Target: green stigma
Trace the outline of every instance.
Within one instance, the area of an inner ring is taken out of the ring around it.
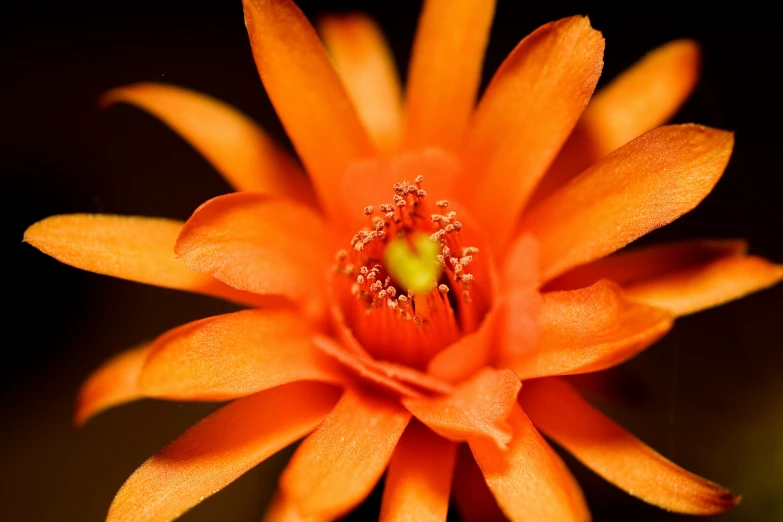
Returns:
[[[393,279],[403,288],[417,294],[427,293],[433,289],[441,274],[442,268],[437,259],[441,246],[424,234],[414,234],[409,239],[403,238],[390,241],[386,246],[384,254],[386,268]],[[412,244],[415,251],[410,248]]]

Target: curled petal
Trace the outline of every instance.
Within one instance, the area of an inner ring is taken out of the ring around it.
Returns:
[[[261,79],[273,105],[310,176],[323,207],[331,215],[340,215],[339,179],[349,164],[358,159],[375,156],[375,150],[362,124],[315,31],[299,8],[290,0],[243,0],[245,19],[253,54]]]
[[[573,267],[606,256],[641,236],[672,221],[695,207],[714,187],[727,165],[733,145],[733,134],[689,123],[685,125],[660,127],[643,135],[609,155],[543,201],[524,218],[520,228],[532,234],[540,242],[541,280],[545,282]]]
[[[506,421],[516,400],[521,384],[518,377],[510,370],[494,370],[486,368],[459,386],[449,395],[431,398],[402,398],[403,405],[419,420],[440,435],[454,441],[467,441],[477,438],[491,439],[498,447],[505,448],[511,437],[510,429]]]
[[[602,157],[640,135],[668,121],[692,92],[699,76],[701,57],[699,45],[691,40],[683,39],[670,42],[652,51],[595,94],[554,162],[537,188],[529,204],[534,205]]]
[[[565,140],[590,99],[603,67],[604,41],[600,33],[592,29],[586,17],[571,17],[542,26],[519,43],[495,74],[475,111],[465,147],[466,172],[473,176],[461,183],[461,199],[472,203],[470,208],[475,218],[490,232],[494,249],[500,253],[516,222],[516,218]]]
[[[69,214],[49,217],[32,225],[25,231],[24,241],[62,262],[81,269],[142,283],[194,292],[220,297],[243,304],[258,305],[267,303],[264,297],[238,291],[208,275],[194,272],[175,256],[174,247],[177,237],[184,223],[168,219],[94,214]]]
[[[92,373],[82,386],[79,393],[74,420],[76,426],[81,426],[96,414],[108,408],[144,397],[144,392],[138,387],[138,380],[141,370],[150,351],[150,345],[144,345],[123,352],[106,361],[102,366]]]
[[[783,280],[783,265],[777,265],[755,256],[731,256],[721,258],[701,265],[630,284],[625,289],[627,295],[633,299],[650,305],[669,310],[677,316],[686,315],[728,302],[746,295],[772,286]]]
[[[378,25],[366,15],[354,13],[342,16],[327,16],[320,20],[319,31],[337,72],[344,84],[361,120],[379,148],[385,151],[390,151],[399,143],[402,111],[401,100],[402,96],[400,82],[392,53]]]
[[[298,164],[256,124],[237,110],[209,96],[171,85],[151,83],[140,83],[110,90],[102,98],[103,105],[121,102],[132,104],[158,117],[177,132],[206,157],[235,189],[281,195],[309,205],[315,205],[315,196],[306,176]]]
[[[321,518],[337,518],[361,502],[372,489],[383,473],[402,434],[410,419],[410,414],[401,407],[398,402],[355,389],[348,388],[335,408],[313,434],[308,437],[298,448],[280,479],[281,491],[296,505],[303,516],[313,516]]]
[[[329,360],[322,356],[310,343],[312,331],[300,317],[289,311],[273,310],[246,310],[238,312],[206,318],[176,328],[165,334],[154,342],[139,378],[139,386],[147,396],[179,400],[229,400],[295,381],[310,380],[340,384],[341,378]]]
[[[616,284],[603,280],[588,288],[570,291],[544,293],[540,315],[540,337],[534,350],[520,356],[508,364],[523,380],[542,376],[593,372],[616,365],[628,359],[657,340],[671,328],[673,321],[671,314],[666,311],[627,299]],[[513,345],[514,339],[510,338],[506,342]]]
[[[567,290],[589,286],[602,279],[608,279],[623,286],[695,266],[729,256],[740,256],[746,253],[748,246],[744,240],[738,239],[721,240],[701,239],[674,242],[624,250],[585,265],[578,266],[546,284],[545,290]]]
[[[668,510],[695,515],[712,515],[724,512],[736,505],[739,499],[724,488],[686,471],[669,461],[617,425],[585,401],[568,383],[561,379],[551,378],[528,382],[519,400],[536,426],[587,466],[610,482],[640,499]]]
[[[323,271],[332,250],[331,236],[319,216],[306,207],[257,193],[235,193],[214,198],[201,205],[183,227],[176,241],[175,251],[189,268],[197,272],[207,273],[235,288],[259,294],[283,295],[298,303],[314,307],[321,301],[324,275]]]
[[[411,58],[406,89],[406,121],[405,138],[408,148],[440,147],[449,150],[458,146],[474,105],[481,76],[481,69],[495,7],[495,0],[426,0],[420,17]]]
[[[517,404],[508,420],[514,433],[507,451],[502,450],[490,441],[483,439],[473,439],[469,444],[480,469],[500,508],[512,522],[563,522],[590,521],[590,515],[580,488],[563,463],[532,425]]]
[[[235,480],[251,468],[311,431],[323,420],[337,399],[336,389],[320,383],[295,383],[262,392],[233,402],[207,417],[143,464],[126,482],[117,494],[109,510],[106,522],[169,522]]]
[[[409,521],[433,522],[446,521],[449,502],[449,495],[457,454],[457,444],[442,438],[417,422],[412,422],[405,430],[393,454],[386,477],[381,507],[380,522]]]

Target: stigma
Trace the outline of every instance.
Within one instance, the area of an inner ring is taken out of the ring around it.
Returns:
[[[377,359],[395,362],[423,370],[431,358],[440,351],[477,327],[484,310],[478,310],[473,297],[480,284],[473,269],[480,249],[463,243],[461,236],[463,225],[447,200],[430,201],[427,192],[422,188],[423,176],[418,176],[412,184],[407,180],[394,184],[392,200],[376,206],[370,205],[363,208],[368,223],[352,237],[348,248],[337,253],[334,283],[339,303],[346,325],[366,350]]]

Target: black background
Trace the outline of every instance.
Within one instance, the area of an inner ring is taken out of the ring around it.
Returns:
[[[71,428],[72,405],[81,380],[108,356],[184,322],[233,309],[228,305],[208,298],[96,276],[63,265],[20,242],[26,226],[56,213],[95,212],[187,218],[201,202],[230,190],[209,164],[166,127],[142,112],[124,105],[100,112],[95,99],[109,88],[139,81],[164,81],[209,93],[245,111],[285,143],[285,138],[255,72],[239,2],[138,1],[71,5],[65,2],[18,2],[4,5],[2,36],[0,172],[4,194],[2,227],[4,338],[0,368],[3,420],[0,436],[0,519],[11,521],[101,521],[116,490],[139,464],[215,406],[144,401],[102,414],[81,430]],[[744,495],[743,504],[720,520],[767,521],[783,519],[783,348],[780,332],[783,285],[740,301],[683,319],[663,341],[609,375],[626,399],[603,401],[599,404],[645,441],[675,461]],[[783,263],[781,177],[780,29],[776,18],[743,2],[701,13],[648,3],[639,11],[611,9],[590,1],[576,5],[500,0],[485,65],[485,81],[520,38],[545,22],[573,14],[586,14],[607,39],[603,84],[650,49],[677,37],[692,37],[703,44],[703,76],[697,90],[674,120],[736,130],[736,148],[725,177],[697,210],[641,240],[646,242],[695,237],[746,237],[753,252]],[[258,467],[180,520],[258,521],[287,452]],[[321,13],[360,10],[371,12],[388,34],[399,65],[407,63],[420,2],[302,2],[301,7],[313,20]],[[680,520],[685,518],[650,507],[620,492],[568,459],[584,487],[595,520]],[[367,504],[354,518],[372,520],[378,505]]]

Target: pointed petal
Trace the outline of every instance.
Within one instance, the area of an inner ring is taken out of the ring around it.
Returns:
[[[347,389],[337,406],[312,435],[300,445],[280,479],[281,489],[297,506],[303,515],[327,518],[337,518],[355,506],[366,497],[384,472],[398,441],[410,419],[410,414],[402,408],[396,400],[391,400],[356,389]]]
[[[138,388],[138,378],[145,361],[150,351],[149,345],[144,345],[123,352],[113,357],[92,373],[88,379],[84,382],[79,392],[74,420],[74,424],[79,427],[83,425],[96,414],[111,407],[142,398],[145,394]]]
[[[121,102],[132,104],[156,116],[178,133],[203,155],[225,178],[236,189],[281,195],[309,205],[316,205],[315,196],[306,176],[298,164],[255,123],[239,111],[207,95],[170,85],[151,83],[140,83],[110,90],[102,97],[101,104],[106,105]]]
[[[682,39],[670,42],[650,52],[639,61],[595,94],[556,159],[531,198],[531,206],[541,200],[602,157],[636,137],[666,122],[674,115],[690,94],[695,86],[699,76],[701,57],[699,45],[691,40]]]
[[[491,234],[495,249],[500,252],[515,224],[517,216],[575,124],[593,92],[603,65],[604,41],[599,31],[592,30],[586,17],[571,17],[543,26],[520,42],[497,71],[481,100],[474,115],[465,153],[466,169],[473,177],[462,182],[463,201],[470,201],[472,214]]]
[[[546,290],[564,290],[587,287],[602,279],[609,279],[623,286],[719,259],[723,257],[744,255],[748,247],[744,240],[719,240],[703,239],[672,242],[621,251],[588,264],[579,266],[567,272],[546,285]]]
[[[300,303],[308,304],[318,300],[323,286],[324,271],[332,251],[331,236],[318,215],[306,207],[257,193],[235,193],[214,198],[201,205],[188,220],[176,241],[175,251],[189,268],[197,272],[207,273],[235,288],[255,293],[282,295]]]
[[[513,431],[513,437],[507,451],[501,450],[491,442],[483,439],[474,439],[469,445],[490,489],[504,513],[514,522],[589,521],[590,515],[579,487],[561,460],[539,434],[517,404],[509,418]]]
[[[618,285],[604,279],[588,288],[568,291],[544,293],[540,318],[540,337],[535,351],[524,355],[509,364],[522,380],[544,376],[592,372],[611,367],[628,359],[657,340],[671,328],[673,321],[671,314],[666,311],[626,299]]]
[[[49,217],[32,225],[25,232],[23,240],[61,262],[81,269],[143,283],[215,296],[245,304],[261,304],[265,301],[262,297],[238,291],[205,274],[199,274],[189,269],[174,253],[174,243],[184,223],[166,219],[93,214],[69,214]]]
[[[342,380],[329,360],[319,354],[310,342],[313,331],[298,314],[282,310],[245,310],[238,312],[216,316],[192,322],[169,331],[152,343],[152,350],[143,367],[138,384],[147,396],[178,400],[229,400],[295,381],[310,380],[339,384]]]
[[[409,148],[437,147],[451,149],[458,147],[475,102],[481,76],[483,59],[495,8],[495,0],[426,0],[420,17],[411,58],[406,89],[406,121],[405,140]]]
[[[441,436],[456,441],[467,441],[476,438],[487,438],[501,448],[507,445],[511,436],[510,430],[506,421],[516,400],[521,384],[518,377],[510,370],[494,370],[486,368],[456,388],[451,395],[429,398],[403,398],[402,403],[419,420]]]
[[[380,28],[373,20],[364,14],[353,13],[348,15],[323,17],[319,24],[319,31],[336,70],[345,87],[356,110],[365,127],[380,150],[391,151],[399,144],[402,112],[401,87],[394,58]]]
[[[612,483],[631,494],[647,502],[671,511],[699,515],[711,515],[721,513],[733,507],[738,501],[728,490],[679,468],[617,425],[583,399],[574,388],[562,379],[550,378],[527,383],[521,397],[523,407],[538,428],[567,450],[588,467]]]
[[[721,258],[699,266],[692,267],[628,285],[625,290],[630,298],[650,305],[669,310],[677,316],[686,315],[719,305],[774,285],[783,280],[783,265],[777,265],[756,256],[734,256]]]
[[[436,354],[427,366],[427,373],[449,382],[458,382],[466,379],[484,367],[488,365],[493,355],[493,350],[495,335],[498,328],[499,318],[499,312],[497,308],[492,308],[485,316],[478,330],[463,336],[457,341]]]
[[[322,206],[331,216],[338,212],[340,177],[350,163],[358,159],[374,156],[375,151],[344,88],[330,62],[315,31],[298,7],[290,0],[243,0],[245,20],[255,61],[262,81],[272,103],[312,180]]]
[[[386,477],[380,513],[380,522],[412,521],[431,522],[446,521],[449,502],[449,496],[457,453],[457,444],[442,438],[417,422],[412,422],[404,432],[393,454]]]
[[[168,522],[235,480],[244,473],[276,452],[300,438],[315,428],[334,405],[337,396],[336,389],[319,383],[295,383],[262,392],[236,401],[210,415],[147,461],[129,478],[117,494],[109,510],[106,522]]]
[[[452,490],[452,495],[462,522],[507,522],[508,518],[502,513],[479,468],[468,446],[462,443],[459,449]]]
[[[612,153],[553,194],[534,209],[524,219],[520,228],[535,236],[539,242],[541,257],[541,279],[545,282],[571,268],[606,256],[641,236],[672,221],[695,207],[714,187],[727,165],[733,145],[732,133],[689,124],[654,129]]]

